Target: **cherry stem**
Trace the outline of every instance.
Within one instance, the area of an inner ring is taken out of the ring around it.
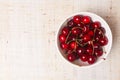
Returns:
[[[90,41],[91,44],[93,48],[93,50],[92,54],[94,54],[94,48],[93,41]]]
[[[99,30],[101,32],[103,37],[105,36],[103,32],[99,29],[96,30]]]
[[[73,27],[72,30],[78,28],[82,30],[84,30],[82,28],[78,27]]]
[[[67,36],[65,42],[66,44],[69,36],[70,36],[71,32],[72,31],[70,31]]]

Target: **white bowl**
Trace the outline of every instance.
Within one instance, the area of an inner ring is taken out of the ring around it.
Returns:
[[[56,37],[56,44],[58,52],[65,58],[63,61],[66,59],[68,62],[81,67],[91,67],[96,65],[100,63],[105,60],[111,49],[112,45],[112,34],[108,24],[107,23],[104,19],[97,15],[93,13],[87,12],[80,12],[75,14],[74,14],[70,16],[67,17],[69,18],[65,18],[65,19],[62,23],[58,28],[57,34]],[[106,32],[105,36],[106,35],[108,39],[108,43],[105,47],[104,45],[104,50],[105,52],[102,56],[98,58],[96,62],[93,64],[89,65],[86,63],[81,61],[80,59],[73,62],[69,62],[65,57],[65,55],[61,48],[60,47],[59,42],[58,38],[59,39],[58,37],[60,33],[60,32],[63,27],[67,22],[69,20],[72,18],[74,18],[72,17],[76,15],[90,16],[93,22],[94,21],[98,21],[102,24],[100,25],[105,28]]]

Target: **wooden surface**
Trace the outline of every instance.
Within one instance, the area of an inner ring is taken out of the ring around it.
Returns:
[[[0,0],[0,80],[120,80],[120,10],[119,6],[120,0],[4,0]],[[56,32],[59,26],[64,19],[68,16],[72,14],[81,11],[87,11],[95,13],[99,15],[105,19],[108,23],[109,24],[113,34],[113,46],[111,51],[106,60],[100,64],[94,67],[86,69],[83,69],[74,67],[62,58],[58,52],[55,45],[55,38]]]

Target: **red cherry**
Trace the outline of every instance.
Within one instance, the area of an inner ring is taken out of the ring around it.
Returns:
[[[72,30],[72,34],[75,35],[77,35],[81,33],[81,30],[79,28],[75,28],[75,26]]]
[[[99,44],[102,46],[104,46],[108,44],[108,40],[106,36],[104,36],[104,37],[99,39]]]
[[[77,15],[73,17],[74,22],[78,24],[79,24],[81,20],[81,16],[79,15]]]
[[[103,54],[103,49],[102,48],[100,49],[95,49],[94,54],[98,57],[102,56]]]
[[[105,28],[101,27],[99,29],[101,30],[104,35],[106,33]]]
[[[68,38],[69,41],[77,39],[76,38],[76,36],[74,35],[70,35]]]
[[[92,38],[94,35],[94,31],[90,30],[90,32],[89,30],[87,34],[89,34]]]
[[[74,41],[73,41],[69,43],[69,48],[72,50],[77,48],[77,43]]]
[[[71,27],[75,26],[75,24],[72,18],[71,20],[67,22],[67,26],[71,28]]]
[[[61,42],[65,42],[66,38],[65,35],[61,34],[59,36],[59,41]]]
[[[67,50],[68,48],[68,44],[64,43],[61,43],[61,48]]]
[[[86,34],[87,35],[84,35],[82,39],[83,39],[84,42],[87,42],[91,40],[91,37],[90,36]]]
[[[87,47],[86,49],[86,53],[89,53],[87,54],[92,55],[93,51],[93,48],[91,47]]]
[[[69,28],[68,27],[64,27],[62,30],[62,35],[63,33],[66,37],[67,36],[69,32]]]
[[[85,62],[86,61],[88,60],[88,55],[86,54],[82,54],[80,57],[81,61]]]
[[[89,16],[83,16],[82,21],[84,24],[88,24],[92,21],[91,20]]]
[[[83,29],[83,33],[87,33],[89,31],[89,27],[88,26],[84,26]]]
[[[79,23],[78,25],[77,23],[77,26],[83,28],[84,26],[84,24],[83,23]]]
[[[76,50],[78,55],[81,56],[84,52],[85,51],[83,47],[78,47]]]
[[[93,42],[94,49],[95,48],[100,48],[100,47],[99,43],[95,42]]]
[[[95,63],[96,59],[94,56],[90,55],[89,57],[88,55],[88,60],[86,61],[90,64],[91,64]]]
[[[93,28],[98,28],[102,25],[99,24],[101,23],[97,21],[95,22],[93,22],[92,25]]]
[[[67,59],[71,62],[72,62],[76,59],[75,55],[71,53],[72,54],[68,54]]]

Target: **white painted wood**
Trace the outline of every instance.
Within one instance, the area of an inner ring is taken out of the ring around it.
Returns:
[[[4,1],[0,1],[0,80],[119,80],[120,78],[120,61],[119,63],[120,57],[119,59],[120,51],[120,32],[119,34],[120,28],[120,10],[119,6],[120,0],[12,0],[6,1],[8,0],[2,0]],[[58,28],[61,23],[67,16],[80,11],[86,11],[93,12],[103,17],[108,23],[109,24],[113,34],[113,46],[111,52],[108,57],[106,61],[105,61],[99,65],[92,68],[86,69],[73,67],[73,66],[63,59],[57,51],[55,44],[55,35]]]

